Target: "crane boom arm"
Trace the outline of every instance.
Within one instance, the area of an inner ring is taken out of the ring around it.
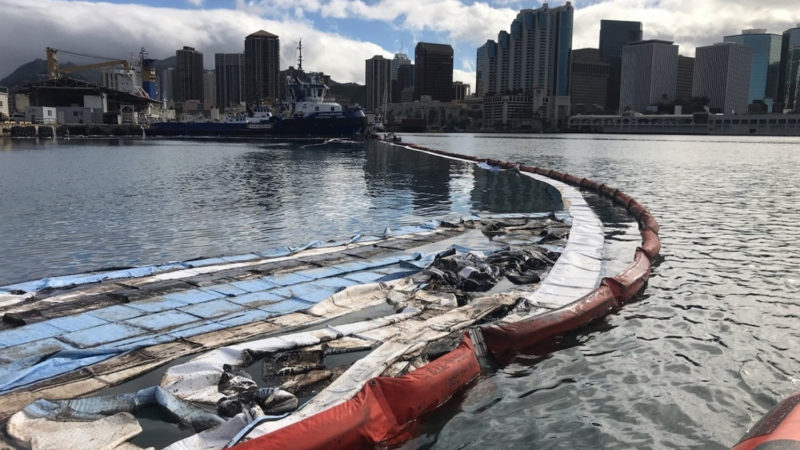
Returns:
[[[64,67],[60,67],[59,70],[62,73],[72,73],[77,71],[86,70],[110,66],[117,65],[122,65],[125,70],[129,70],[130,66],[129,62],[125,60],[111,60],[113,61],[108,61],[91,64],[75,66]]]
[[[58,51],[71,54],[96,58],[104,58],[95,56],[82,54],[74,52],[47,47],[46,50],[48,74],[51,79],[55,79],[58,78],[60,73],[71,73],[79,71],[117,65],[122,65],[125,70],[130,70],[131,66],[127,60],[119,59],[111,59],[107,61],[91,64],[66,67],[60,68],[58,62],[57,57]]]

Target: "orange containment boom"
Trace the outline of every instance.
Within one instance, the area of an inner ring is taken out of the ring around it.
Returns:
[[[346,449],[373,448],[379,444],[399,443],[411,438],[411,426],[421,415],[431,412],[444,403],[459,390],[480,374],[481,370],[472,341],[465,335],[457,349],[406,375],[398,377],[378,377],[369,380],[354,398],[308,418],[233,447],[238,450],[275,449]]]
[[[741,450],[796,449],[800,449],[800,392],[782,401],[765,415],[733,448],[733,450]]]

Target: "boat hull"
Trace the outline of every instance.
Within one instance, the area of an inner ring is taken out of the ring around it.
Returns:
[[[336,118],[293,118],[274,120],[264,123],[251,124],[243,123],[217,123],[167,122],[151,124],[147,135],[154,136],[229,137],[352,137],[361,136],[365,132],[367,125],[366,117],[338,117]]]

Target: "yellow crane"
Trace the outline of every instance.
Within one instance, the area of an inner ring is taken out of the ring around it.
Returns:
[[[48,75],[50,79],[57,79],[63,74],[73,73],[78,71],[118,65],[122,66],[124,70],[130,70],[131,66],[127,60],[110,58],[92,55],[83,54],[71,51],[47,47],[46,50]],[[73,55],[106,60],[106,61],[90,64],[73,66],[60,68],[58,64],[58,59],[57,57],[59,52]]]

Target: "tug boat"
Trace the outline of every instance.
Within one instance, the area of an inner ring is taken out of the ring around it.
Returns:
[[[255,105],[249,115],[243,118],[231,119],[221,122],[157,122],[150,125],[148,136],[222,137],[345,137],[354,138],[363,136],[367,128],[367,119],[362,109],[358,106],[352,107],[343,106],[338,103],[324,101],[329,87],[323,82],[321,73],[306,73],[298,71],[286,78],[287,100],[275,106],[274,111],[264,105]]]

